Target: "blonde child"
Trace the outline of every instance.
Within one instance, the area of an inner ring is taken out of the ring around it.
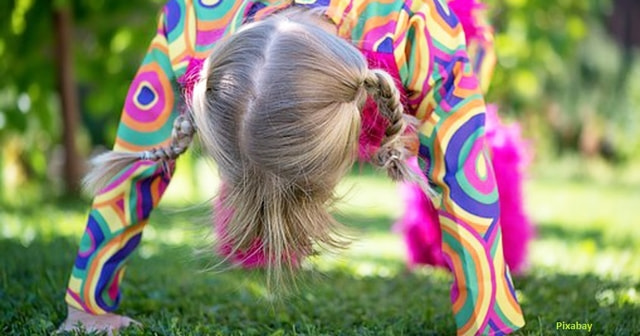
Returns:
[[[463,29],[444,1],[348,1],[344,0],[266,1],[211,1],[171,0],[164,8],[156,36],[127,96],[114,151],[98,158],[98,167],[87,177],[88,184],[98,190],[67,290],[68,317],[60,329],[71,330],[79,322],[94,330],[115,330],[133,322],[129,318],[113,314],[120,301],[119,285],[125,261],[138,244],[150,213],[156,207],[171,178],[176,158],[185,151],[196,133],[208,154],[216,161],[223,183],[216,206],[221,251],[244,262],[257,253],[276,284],[287,280],[283,276],[318,246],[343,247],[338,224],[326,210],[336,185],[360,154],[387,171],[392,179],[420,184],[424,193],[433,192],[443,234],[442,248],[454,276],[451,299],[459,335],[510,333],[525,324],[504,259],[501,241],[498,197],[484,142],[485,105],[467,53]],[[406,163],[415,156],[431,187]]]

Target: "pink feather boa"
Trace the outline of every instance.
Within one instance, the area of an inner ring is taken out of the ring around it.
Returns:
[[[522,138],[520,125],[516,123],[506,125],[500,120],[495,105],[489,105],[487,109],[486,132],[487,141],[489,145],[500,199],[502,236],[504,252],[506,262],[514,272],[518,273],[526,268],[529,242],[536,233],[524,207],[523,192],[523,181],[526,177],[527,169],[533,158],[533,150],[531,144]]]

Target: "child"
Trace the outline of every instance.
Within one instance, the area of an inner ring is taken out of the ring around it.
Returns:
[[[196,130],[208,154],[217,162],[224,185],[218,196],[216,217],[221,234],[220,249],[243,260],[261,252],[273,279],[280,284],[284,270],[293,269],[317,245],[342,246],[344,242],[333,234],[339,227],[326,210],[336,184],[356,159],[359,140],[375,129],[384,130],[374,146],[364,151],[395,180],[421,184],[424,192],[431,190],[407,164],[408,157],[418,155],[421,173],[426,175],[439,196],[436,202],[443,232],[443,250],[454,275],[452,297],[455,320],[460,335],[509,333],[525,324],[504,261],[500,235],[499,208],[493,172],[487,161],[483,130],[486,108],[466,52],[464,35],[456,17],[442,1],[312,1],[170,1],[164,8],[158,32],[128,94],[114,151],[101,157],[99,167],[87,180],[100,191],[96,197],[65,296],[71,313],[61,328],[68,331],[79,321],[95,329],[113,330],[131,323],[130,319],[109,313],[117,308],[124,262],[139,243],[143,227],[169,182],[176,158],[186,150]],[[178,78],[185,89],[189,108],[179,100]],[[464,178],[484,181],[478,189],[464,185]]]

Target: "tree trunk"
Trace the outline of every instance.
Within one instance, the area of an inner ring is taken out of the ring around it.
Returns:
[[[626,86],[633,63],[633,46],[640,46],[640,22],[636,19],[640,13],[640,3],[636,0],[616,0],[614,3],[614,9],[609,24],[614,37],[620,44],[622,48],[620,67],[616,84],[616,92],[621,92]]]
[[[637,19],[640,14],[640,3],[636,0],[613,0],[613,10],[609,18],[608,26],[610,31],[613,36],[623,47],[628,48],[635,46],[640,46],[640,21]]]
[[[73,70],[72,33],[72,17],[68,7],[59,7],[54,10],[54,20],[56,44],[56,61],[58,88],[61,99],[61,108],[63,124],[63,143],[65,155],[64,160],[64,176],[66,192],[71,193],[78,193],[82,172],[82,162],[77,148],[76,141],[77,127],[79,118],[78,107],[78,102]]]

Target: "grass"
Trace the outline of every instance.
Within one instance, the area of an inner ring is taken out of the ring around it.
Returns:
[[[203,237],[208,231],[202,208],[184,207],[209,194],[216,182],[190,184],[188,175],[180,170],[160,209],[153,214],[141,246],[131,259],[122,288],[123,301],[119,312],[132,316],[144,324],[146,328],[125,330],[124,335],[455,335],[455,324],[450,312],[449,289],[451,278],[446,272],[425,267],[414,272],[405,271],[402,241],[388,229],[401,210],[394,186],[382,176],[365,169],[361,173],[347,178],[340,188],[346,195],[340,206],[340,219],[360,231],[360,238],[347,252],[318,258],[303,273],[307,279],[299,292],[280,303],[270,302],[259,273],[245,271],[203,272],[213,261],[194,251],[207,245]],[[553,335],[567,333],[556,329],[557,321],[593,323],[593,335],[637,335],[640,327],[640,218],[637,208],[640,204],[640,183],[632,178],[622,181],[595,179],[574,163],[553,165],[555,172],[544,166],[538,168],[526,189],[530,212],[538,226],[538,237],[532,246],[530,271],[514,278],[527,323],[518,335]],[[64,291],[89,203],[81,200],[26,202],[39,197],[7,198],[0,204],[0,335],[49,335],[65,317]]]

